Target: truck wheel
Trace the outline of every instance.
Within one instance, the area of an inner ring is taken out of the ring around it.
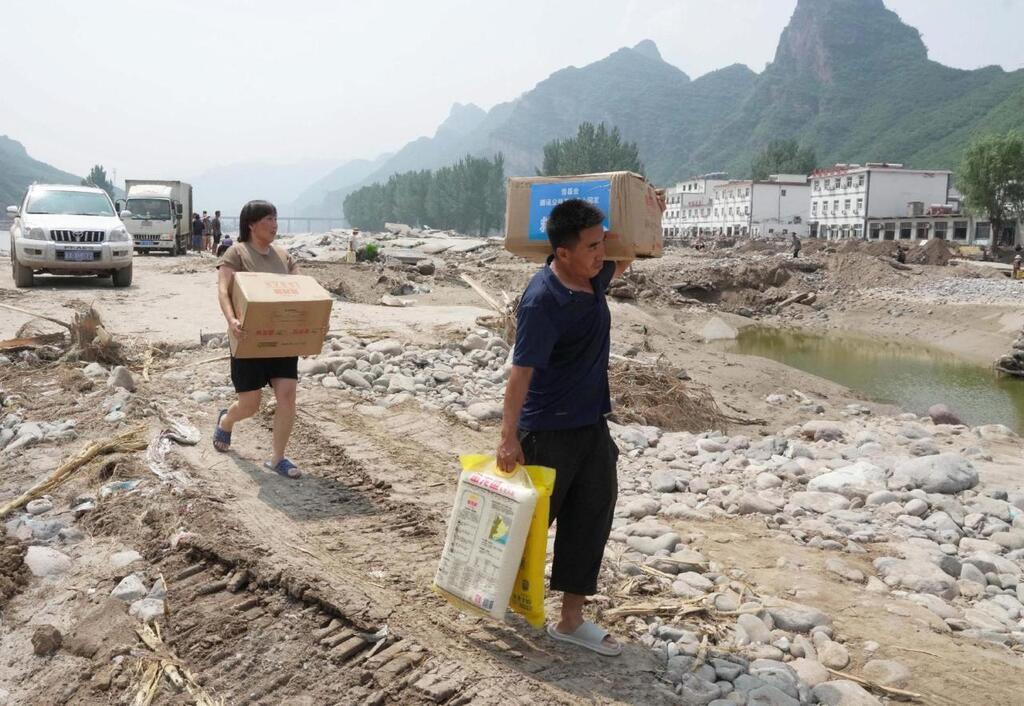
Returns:
[[[131,286],[133,274],[133,269],[130,264],[128,267],[116,270],[112,274],[113,287],[126,287]]]
[[[12,247],[11,261],[12,265],[12,274],[16,288],[29,288],[34,286],[34,277],[32,269],[21,265],[15,258]]]
[[[170,253],[172,257],[178,257],[181,253],[180,243],[176,239]]]

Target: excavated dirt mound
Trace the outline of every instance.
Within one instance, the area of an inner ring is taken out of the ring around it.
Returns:
[[[29,577],[29,572],[24,563],[26,548],[22,543],[11,537],[6,537],[0,550],[0,612],[4,608],[9,600],[18,593],[27,582]]]
[[[931,240],[922,246],[910,247],[906,261],[916,264],[938,266],[946,266],[954,256],[952,251],[946,241],[942,240]]]

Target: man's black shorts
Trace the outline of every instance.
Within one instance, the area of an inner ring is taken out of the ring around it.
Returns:
[[[240,359],[231,357],[231,378],[235,391],[239,393],[260,390],[264,387],[269,385],[271,380],[276,378],[297,379],[297,357],[259,358]]]

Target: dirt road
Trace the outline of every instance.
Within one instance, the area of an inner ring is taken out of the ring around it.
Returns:
[[[644,643],[644,621],[624,620],[615,627],[627,644],[623,657],[611,660],[561,646],[515,617],[503,624],[461,614],[430,591],[454,488],[457,452],[488,452],[496,443],[496,426],[469,426],[411,399],[391,406],[373,404],[351,391],[325,388],[304,377],[299,389],[301,411],[290,451],[306,472],[297,482],[266,473],[260,463],[269,455],[269,411],[239,426],[231,454],[219,454],[209,445],[209,431],[229,395],[227,369],[222,350],[197,349],[199,334],[223,329],[216,303],[212,257],[180,258],[137,257],[134,286],[115,291],[106,280],[41,280],[36,290],[14,290],[7,268],[0,275],[0,301],[65,320],[76,302],[95,303],[111,331],[129,343],[138,387],[124,407],[124,421],[107,422],[109,393],[81,373],[50,364],[0,371],[0,386],[11,407],[32,420],[76,419],[78,436],[69,442],[37,444],[0,458],[0,498],[13,498],[90,441],[141,423],[152,438],[176,415],[200,431],[199,445],[175,445],[168,459],[179,480],[161,483],[142,453],[120,453],[93,463],[52,495],[62,529],[82,536],[59,547],[74,559],[66,573],[31,579],[17,562],[0,562],[3,620],[0,629],[0,684],[12,703],[121,703],[132,700],[145,679],[145,666],[162,657],[196,677],[187,690],[164,681],[153,703],[199,702],[199,690],[227,703],[681,704],[663,664]],[[705,521],[674,519],[670,524],[725,575],[741,577],[757,594],[795,598],[828,611],[854,657],[847,671],[856,673],[873,653],[859,647],[870,640],[913,670],[912,688],[932,704],[1012,704],[1020,697],[1020,656],[989,643],[950,637],[943,621],[900,596],[869,595],[822,568],[829,554],[751,517],[716,517]],[[700,331],[713,315],[741,325],[744,319],[704,307],[687,309],[614,301],[614,351],[658,355],[709,386],[722,409],[750,421],[733,429],[753,437],[804,421],[797,412],[768,405],[766,395],[796,388],[834,410],[859,400],[846,389],[769,361],[734,355],[703,343]],[[461,339],[485,311],[472,290],[440,272],[411,308],[377,306],[388,285],[378,269],[309,265],[324,284],[343,278],[349,300],[335,306],[332,330],[426,346]],[[161,625],[165,654],[142,648],[135,633],[137,622],[106,596],[131,572],[166,581],[168,614]],[[501,263],[479,278],[495,290],[516,288],[529,276],[529,265]],[[41,625],[53,625],[65,635],[65,646],[50,657],[34,654],[31,639]],[[612,553],[596,608],[622,600],[623,583],[609,584],[618,560]],[[0,308],[0,339],[14,336],[27,318]],[[98,497],[105,483],[140,479],[137,489]],[[1006,312],[990,311],[979,325],[991,331]],[[68,512],[83,496],[94,499],[92,511]],[[146,364],[142,352],[175,343]],[[850,560],[870,573],[872,553]]]

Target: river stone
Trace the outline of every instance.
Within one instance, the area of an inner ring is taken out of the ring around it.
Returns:
[[[372,387],[369,381],[359,372],[353,369],[342,372],[341,381],[351,387],[368,390]]]
[[[71,568],[72,562],[68,556],[56,550],[47,547],[35,546],[29,546],[23,560],[33,575],[38,577],[53,576],[65,573]]]
[[[830,675],[826,667],[819,662],[813,659],[803,658],[798,658],[788,663],[791,669],[796,673],[800,680],[806,683],[812,689],[819,684],[827,681]]]
[[[892,660],[871,660],[866,663],[862,669],[862,675],[868,679],[884,686],[899,688],[906,687],[909,683],[911,675],[910,669],[902,663]]]
[[[675,492],[677,488],[676,481],[678,475],[675,471],[659,469],[652,472],[650,479],[651,487],[653,491],[664,493]]]
[[[134,392],[136,388],[134,379],[130,371],[125,366],[115,366],[111,371],[106,384],[108,388],[122,388],[130,392]]]
[[[755,659],[749,665],[749,674],[761,680],[768,685],[774,686],[793,698],[799,697],[798,684],[799,678],[789,665],[781,661],[770,659]]]
[[[828,668],[836,670],[842,670],[850,663],[850,656],[848,650],[842,645],[831,640],[820,640],[815,644],[819,662],[823,665]]]
[[[918,498],[913,498],[904,505],[904,512],[909,515],[917,517],[922,517],[928,510],[929,506],[926,500]]]
[[[874,567],[884,582],[891,588],[902,588],[918,593],[928,593],[952,600],[958,593],[955,579],[934,563],[923,558],[900,559],[893,557],[881,557],[874,560]]]
[[[132,603],[147,596],[148,592],[140,577],[136,574],[131,574],[123,579],[111,592],[111,596],[119,599],[127,603]]]
[[[370,353],[377,352],[381,353],[388,357],[393,356],[400,355],[405,351],[402,343],[394,339],[386,339],[373,342],[366,346],[366,351]]]
[[[747,493],[740,496],[737,501],[737,513],[742,515],[749,514],[774,514],[780,509],[765,496]]]
[[[627,503],[623,510],[626,516],[640,519],[657,514],[661,507],[660,503],[650,498],[638,498]]]
[[[800,706],[801,702],[782,691],[773,685],[765,684],[749,691],[746,698],[746,706]],[[735,702],[728,702],[732,704]]]
[[[721,694],[720,688],[715,684],[704,680],[692,674],[685,677],[681,684],[680,696],[682,697],[682,703],[689,704],[696,706],[705,706],[717,699]]]
[[[330,368],[329,367],[327,361],[313,358],[308,358],[304,359],[300,359],[297,366],[299,374],[303,376],[309,376],[321,374],[326,374]]]
[[[744,645],[754,643],[764,643],[766,644],[771,642],[771,632],[762,620],[755,615],[751,614],[743,614],[738,617],[737,622],[737,644]]]
[[[496,402],[480,402],[469,405],[467,409],[467,413],[476,419],[482,421],[502,419],[503,413],[503,408],[501,404]]]
[[[1008,531],[992,533],[990,540],[1001,546],[1006,550],[1010,551],[1024,549],[1024,530],[1020,529],[1014,529]]]
[[[847,580],[857,583],[862,583],[866,580],[863,572],[850,566],[837,557],[831,557],[825,560],[825,566],[826,570]]]
[[[53,509],[53,504],[48,498],[39,498],[29,502],[25,507],[27,512],[32,515],[39,515],[48,512]]]
[[[865,498],[875,491],[884,489],[885,483],[885,471],[877,466],[864,461],[858,462],[818,476],[810,480],[807,486],[808,491],[827,492],[835,493],[851,499],[855,497]]]
[[[897,464],[888,484],[889,489],[914,489],[918,488],[930,493],[954,494],[974,487],[978,482],[978,474],[972,463],[958,454],[945,453],[937,455],[910,459]]]
[[[819,610],[810,606],[788,602],[780,602],[779,604],[767,607],[766,611],[772,618],[776,627],[789,632],[808,633],[814,628],[820,626],[829,626],[833,623],[831,617]]]
[[[823,683],[813,688],[812,694],[816,701],[823,706],[882,706],[881,702],[855,682],[847,680],[837,680]]]
[[[633,536],[627,537],[626,545],[642,554],[650,556],[662,551],[672,551],[681,540],[679,533],[672,532],[664,535],[656,539],[645,537]]]
[[[927,413],[934,424],[962,425],[963,421],[947,406],[943,404],[935,404],[928,409]]]
[[[791,494],[790,501],[795,506],[821,514],[836,510],[844,510],[849,508],[851,502],[845,497],[836,493],[813,491],[802,491]]]
[[[841,423],[833,421],[817,420],[813,420],[805,423],[801,428],[801,433],[805,438],[816,441],[833,441],[842,440],[844,436],[843,429]]]

